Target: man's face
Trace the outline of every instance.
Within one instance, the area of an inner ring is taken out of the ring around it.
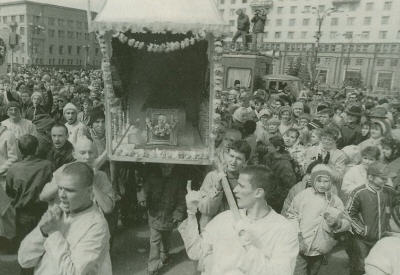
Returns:
[[[23,103],[25,104],[29,102],[29,97],[30,99],[29,94],[26,93],[22,93],[21,95],[21,99],[22,103]]]
[[[21,119],[21,112],[19,108],[17,107],[9,107],[7,110],[7,114],[9,118],[13,120],[17,120]]]
[[[329,115],[327,114],[320,114],[319,116],[318,114],[318,118],[321,124],[322,123],[323,125],[327,125],[329,123],[330,119]]]
[[[32,102],[33,106],[38,106],[40,103],[41,98],[37,95],[36,95],[32,97]]]
[[[323,94],[322,92],[317,92],[315,95],[315,99],[318,100],[322,100]]]
[[[391,148],[388,146],[384,146],[382,147],[382,151],[383,155],[387,158],[390,158],[392,154],[392,148]]]
[[[371,138],[376,139],[378,139],[382,137],[382,132],[380,126],[376,124],[373,124],[370,129],[370,132]]]
[[[283,137],[284,141],[286,147],[291,147],[296,143],[297,139],[297,134],[295,132],[289,131],[285,133]]]
[[[96,158],[97,157],[97,153],[94,146],[92,142],[88,141],[81,141],[76,144],[74,150],[74,157],[77,161],[86,163],[91,166]]]
[[[223,139],[223,146],[226,150],[233,142],[241,139],[241,134],[239,132],[227,131]]]
[[[383,188],[383,187],[387,182],[387,178],[383,177],[377,176],[368,175],[368,180],[370,185],[375,189],[379,190]]]
[[[278,129],[278,125],[276,124],[271,123],[269,124],[267,129],[269,133],[275,133]]]
[[[300,107],[297,107],[293,108],[293,114],[298,117],[299,116],[303,113],[303,109]]]
[[[345,116],[344,116],[347,123],[352,123],[357,121],[357,117],[349,114],[345,113]]]
[[[246,159],[244,154],[231,149],[229,149],[229,150],[225,155],[225,159],[227,166],[228,173],[229,172],[237,172],[246,165]]]
[[[312,132],[310,137],[310,141],[312,145],[316,145],[319,144],[320,140],[319,136],[316,134],[318,133]]]
[[[68,124],[73,124],[75,123],[77,118],[77,114],[75,110],[66,110],[64,114],[64,116]]]
[[[285,111],[281,113],[281,120],[284,121],[289,121],[290,117],[290,115],[288,111]]]
[[[255,102],[254,105],[255,110],[258,112],[263,108],[263,103],[259,102]]]
[[[242,174],[242,172],[239,176],[237,185],[234,189],[233,192],[235,197],[237,201],[238,207],[242,209],[246,209],[250,208],[254,205],[257,200],[256,196],[258,189],[254,189],[252,185],[251,184],[251,176],[247,174]]]
[[[236,84],[235,83],[234,88],[236,91],[240,91],[240,87],[241,89],[240,84]]]
[[[54,147],[58,149],[64,146],[68,138],[68,135],[66,129],[63,127],[53,127],[51,131],[51,136]]]
[[[365,167],[367,167],[376,161],[376,159],[371,156],[362,156],[361,164]]]
[[[357,96],[355,95],[350,95],[349,98],[349,102],[351,103],[355,103],[357,100]]]
[[[303,118],[299,120],[299,125],[302,129],[306,127],[308,124],[308,120],[307,119],[303,119]]]
[[[101,118],[97,119],[97,120],[93,122],[93,129],[94,129],[96,133],[103,135],[104,135],[105,131],[105,120],[102,118]]]
[[[315,180],[314,186],[315,190],[319,193],[324,193],[329,191],[331,187],[331,181],[329,177],[327,176],[318,176]]]
[[[73,212],[86,206],[90,204],[92,191],[92,187],[86,186],[79,181],[79,178],[73,175],[67,175],[61,174],[57,180],[58,190],[58,194],[60,201],[60,207],[65,213]]]
[[[61,98],[59,98],[57,102],[58,104],[59,109],[63,109],[66,104],[67,103],[65,99]]]

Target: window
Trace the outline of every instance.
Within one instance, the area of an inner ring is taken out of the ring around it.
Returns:
[[[330,39],[336,39],[337,35],[337,32],[335,31],[331,31],[330,34]]]
[[[61,38],[65,38],[65,32],[63,30],[59,30],[58,33],[58,37]]]
[[[20,27],[20,35],[25,35],[25,27]]]
[[[281,32],[275,32],[275,39],[280,39],[281,37]]]
[[[235,4],[236,2],[236,0],[231,0],[231,2],[230,0],[231,4]]]
[[[68,54],[71,55],[72,53],[72,47],[70,44],[68,47]]]
[[[331,26],[337,26],[338,24],[338,18],[331,18]]]
[[[381,18],[381,24],[383,25],[387,25],[389,21],[389,16],[384,16],[382,17]]]
[[[390,90],[392,86],[392,81],[393,73],[391,72],[378,72],[377,78],[377,82],[376,84],[377,88],[383,89]]]
[[[324,11],[325,9],[325,5],[319,5],[318,8],[319,11]]]
[[[384,4],[384,10],[391,10],[392,6],[392,2],[390,1],[386,1]]]
[[[48,20],[48,25],[50,26],[54,26],[55,24],[55,18],[51,17],[49,17]]]
[[[68,27],[73,28],[73,20],[68,20],[67,23]]]
[[[281,26],[282,24],[282,19],[277,19],[276,22],[276,26]]]
[[[67,33],[67,37],[72,39],[73,37],[73,32],[72,31],[68,31]]]
[[[380,31],[379,34],[379,38],[382,39],[386,39],[387,37],[387,31]]]
[[[25,22],[25,15],[20,15],[19,17],[19,21],[22,23]]]
[[[225,2],[225,0],[220,0],[220,3],[222,6]]]
[[[96,48],[95,51],[95,52],[96,57],[99,53],[99,48]]]
[[[58,19],[58,26],[63,27],[64,25],[64,20],[62,19]]]
[[[85,33],[85,40],[89,40],[89,33]]]
[[[294,32],[290,31],[289,33],[288,31],[288,37],[287,35],[288,39],[293,39],[294,37]]]
[[[297,7],[298,6],[291,6],[290,9],[290,13],[292,14],[296,13]]]
[[[372,11],[373,9],[373,4],[375,3],[371,2],[367,2],[369,3],[366,3],[366,10],[368,11]]]
[[[353,32],[349,31],[344,33],[344,37],[347,39],[349,39],[353,38]]]
[[[235,20],[230,20],[229,22],[230,26],[234,26],[235,24]]]
[[[267,31],[265,32],[264,33],[264,38],[268,38],[268,31]]]
[[[224,9],[220,9],[219,11],[221,16],[225,15],[224,14]]]
[[[77,40],[81,39],[82,35],[80,32],[76,32],[76,39],[79,39]]]
[[[336,51],[336,45],[331,45],[331,51],[334,52]]]
[[[380,58],[376,60],[378,61],[376,62],[377,66],[384,66],[385,64],[385,59]]]
[[[63,53],[63,47],[61,44],[59,47],[59,54],[62,55]]]
[[[357,58],[356,60],[356,64],[357,66],[361,66],[363,63],[363,59],[361,58]]]
[[[309,13],[311,9],[311,6],[307,5],[305,6],[304,7],[304,13]]]
[[[290,19],[289,22],[289,26],[295,26],[296,22],[296,19]]]
[[[54,45],[50,45],[49,48],[49,54],[53,54]]]
[[[301,34],[301,38],[304,39],[307,37],[307,31],[302,31]]]
[[[80,55],[81,51],[81,46],[77,46],[77,55]]]
[[[235,9],[230,9],[230,15],[233,16],[235,15]]]
[[[277,14],[282,14],[283,10],[283,7],[278,7],[277,10]]]
[[[25,51],[25,43],[21,43],[21,45],[20,49],[23,54]]]
[[[368,52],[369,46],[370,45],[363,45],[362,51],[364,52]]]
[[[363,31],[361,34],[361,38],[364,39],[369,39],[370,36],[370,32],[368,31]]]
[[[33,21],[36,25],[37,24],[40,22],[40,16],[35,15],[34,17],[33,15]]]
[[[77,29],[82,29],[82,22],[81,21],[77,21],[76,24]]]
[[[247,0],[242,0],[242,3],[245,4],[247,3]]]
[[[11,22],[16,22],[16,16],[14,15],[12,16],[11,17]]]
[[[344,60],[344,65],[350,65],[350,58],[346,57]]]
[[[351,26],[354,25],[355,19],[355,17],[348,17],[347,20],[347,25]]]
[[[399,59],[392,59],[391,62],[390,61],[392,67],[397,67],[398,65],[398,63]]]
[[[302,22],[303,27],[304,26],[308,26],[310,21],[310,19],[308,18],[304,18]]]
[[[55,30],[49,29],[48,32],[49,37],[54,37],[55,35]]]
[[[3,23],[7,23],[7,16],[3,16]]]
[[[350,4],[349,7],[349,11],[355,11],[357,8],[358,7],[354,4]]]
[[[318,70],[318,82],[322,84],[326,84],[327,80],[327,70]]]
[[[370,17],[364,17],[363,24],[364,25],[368,26],[371,25],[372,18]]]

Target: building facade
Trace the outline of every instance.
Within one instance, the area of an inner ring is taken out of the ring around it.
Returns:
[[[218,0],[218,7],[225,20],[231,25],[231,36],[236,28],[236,16],[235,11],[240,8],[245,10],[246,14],[251,18],[252,14],[252,6],[259,2],[264,2],[264,6],[268,8],[268,13],[264,37],[264,49],[270,49],[279,50],[281,54],[276,70],[284,74],[299,56],[303,59],[315,49],[316,39],[319,23],[321,23],[321,29],[320,43],[318,49],[318,61],[319,79],[322,85],[333,87],[341,87],[346,80],[360,78],[364,87],[377,92],[387,92],[400,91],[400,15],[400,0],[382,0],[378,1],[370,0],[288,0],[259,1],[245,0]]]
[[[29,64],[47,66],[60,66],[65,67],[84,66],[99,67],[101,62],[101,55],[97,41],[94,33],[88,33],[87,13],[85,10],[42,3],[38,2],[21,0],[17,1],[4,2],[0,4],[0,21],[2,25],[17,33],[19,38],[19,43],[13,50],[12,56],[9,48],[8,61],[10,64],[12,57],[14,65],[25,65]]]

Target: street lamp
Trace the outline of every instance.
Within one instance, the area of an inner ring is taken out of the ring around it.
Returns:
[[[322,36],[322,27],[324,20],[332,14],[334,13],[343,12],[335,8],[321,9],[318,7],[314,6],[312,7],[311,8],[311,13],[315,15],[316,15],[317,20],[318,28],[314,36],[315,40],[313,59],[313,63],[310,69],[311,69],[310,75],[311,77],[310,89],[314,89],[315,85],[316,85],[317,75],[316,71],[317,71],[318,56],[319,52],[320,40]],[[307,13],[309,11],[303,11],[303,13]]]

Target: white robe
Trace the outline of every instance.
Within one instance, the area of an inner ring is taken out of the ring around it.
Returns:
[[[18,261],[23,268],[35,268],[34,275],[44,275],[65,274],[76,275],[81,274],[112,275],[111,262],[109,252],[109,243],[110,235],[107,223],[102,214],[94,204],[92,207],[77,214],[63,215],[61,230],[50,234],[47,238],[44,238],[38,226],[29,234],[25,238],[22,242],[18,252]]]
[[[218,215],[206,225],[201,237],[198,232],[197,221],[190,217],[182,223],[178,229],[184,241],[188,256],[193,260],[199,260],[204,262],[205,269],[202,274],[205,275],[237,275],[241,274],[256,275],[264,274],[273,275],[293,275],[296,259],[299,250],[298,239],[298,235],[293,225],[282,216],[271,210],[271,212],[265,217],[256,221],[252,221],[246,217],[245,212],[241,211],[242,218],[250,225],[249,230],[258,241],[256,246],[251,245],[247,251],[240,242],[238,234],[234,228],[234,220],[231,211],[226,211]]]

